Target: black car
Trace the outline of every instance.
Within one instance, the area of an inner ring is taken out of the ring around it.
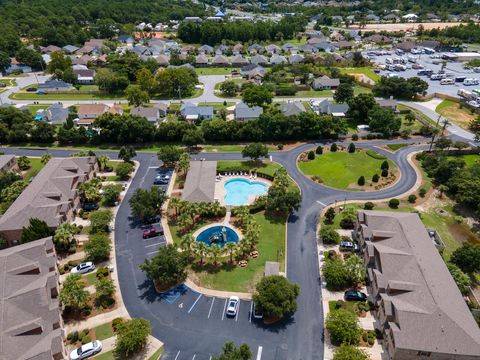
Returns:
[[[37,90],[37,88],[31,87],[30,87],[25,90],[28,92],[36,92]]]
[[[100,206],[96,203],[84,203],[82,208],[86,211],[93,211],[98,209],[99,207]]]
[[[359,301],[364,302],[367,300],[367,296],[365,293],[358,291],[353,290],[349,290],[344,292],[344,300],[349,301]]]
[[[2,88],[6,87],[6,84],[4,83],[0,83],[0,88]]]

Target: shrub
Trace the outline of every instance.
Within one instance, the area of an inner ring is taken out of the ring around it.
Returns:
[[[372,177],[372,182],[378,183],[376,182],[378,182],[380,178],[378,174],[374,174]]]
[[[324,244],[339,244],[341,239],[340,236],[336,230],[331,226],[322,226],[319,231],[319,235],[321,239]]]
[[[426,193],[427,192],[425,188],[420,188],[419,192],[419,196],[423,198],[425,197]]]
[[[109,259],[111,248],[109,235],[102,233],[98,233],[93,235],[90,235],[89,240],[84,246],[84,250],[87,256],[86,255],[87,260],[96,263],[107,260]]]
[[[392,199],[390,199],[388,203],[388,206],[393,209],[397,209],[400,203],[400,201],[398,199],[394,198]]]
[[[336,143],[332,143],[332,145],[330,147],[330,151],[332,152],[336,152],[338,149],[338,147]]]
[[[364,186],[365,184],[365,178],[362,174],[362,176],[360,176],[357,182],[359,186]]]
[[[283,144],[278,144],[277,147],[278,150],[283,150],[284,146]]]
[[[80,338],[82,338],[88,335],[89,333],[89,329],[84,329],[80,332],[79,337]]]
[[[347,344],[355,344],[357,343],[362,331],[360,328],[357,318],[355,314],[347,310],[342,309],[338,309],[334,311],[329,313],[326,320],[326,327],[330,334],[331,340],[334,345]]]
[[[412,194],[408,196],[408,202],[411,203],[415,203],[417,198],[417,196],[413,194]]]
[[[313,151],[309,151],[307,156],[308,160],[314,160],[315,158],[315,153]]]
[[[91,337],[88,335],[87,335],[83,337],[82,338],[81,340],[82,344],[86,344],[92,341]]]
[[[317,155],[319,155],[323,154],[323,147],[321,146],[317,146],[316,151],[315,151]]]
[[[384,177],[388,177],[388,171],[389,170],[383,169],[381,173],[381,176]]]
[[[382,160],[386,159],[386,157],[380,154],[373,150],[367,150],[366,153],[369,156],[373,158],[378,160]]]
[[[367,210],[372,210],[374,207],[375,206],[374,203],[370,202],[366,202],[364,205],[364,209]]]
[[[359,138],[357,134],[353,134],[352,136],[352,140],[355,141],[357,141]]]
[[[79,334],[76,330],[71,333],[71,340],[70,338],[71,343],[73,343],[77,342],[79,338]]]
[[[134,168],[134,167],[131,163],[125,162],[121,162],[123,163],[118,164],[116,168],[116,174],[119,179],[124,180],[128,179]]]
[[[123,318],[119,317],[112,320],[112,327],[115,333],[118,329],[125,321]]]
[[[327,289],[332,290],[342,290],[348,288],[351,284],[348,274],[343,261],[340,257],[336,256],[325,260],[322,266],[322,273],[327,285]]]
[[[350,153],[354,153],[356,151],[356,147],[355,147],[354,143],[350,143],[348,146],[348,152]]]
[[[389,164],[387,160],[386,160],[382,162],[381,167],[382,170],[389,170]]]
[[[97,279],[100,279],[108,276],[109,272],[109,269],[106,267],[101,267],[97,269],[96,276]]]

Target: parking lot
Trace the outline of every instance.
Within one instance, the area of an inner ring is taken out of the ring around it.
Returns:
[[[416,58],[416,63],[421,65],[425,69],[431,69],[434,73],[438,73],[441,69],[442,66],[441,59],[431,58],[432,55],[437,56],[443,53],[438,53],[430,55],[426,54],[412,54],[406,53],[400,56],[391,51],[390,51],[388,55],[367,55],[366,51],[363,56],[368,56],[373,63],[383,66],[387,65],[386,60],[387,58],[396,59],[403,57],[412,56]],[[480,86],[466,86],[459,82],[449,85],[441,85],[439,80],[432,80],[427,76],[418,76],[429,84],[428,93],[434,93],[436,92],[458,97],[457,93],[458,89],[463,88],[468,89],[479,88]],[[447,74],[452,74],[452,76],[465,76],[468,78],[480,79],[480,73],[476,73],[468,69],[464,69],[464,63],[458,62],[448,61],[445,69],[444,69]],[[418,69],[412,69],[413,62],[406,62],[407,69],[404,71],[399,71],[381,70],[379,74],[381,76],[389,76],[389,74],[395,74],[401,77],[408,78],[417,76]],[[438,64],[434,64],[434,62],[439,62]]]

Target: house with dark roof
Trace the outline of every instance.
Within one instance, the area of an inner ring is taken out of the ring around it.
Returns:
[[[239,54],[239,55],[234,56],[231,60],[231,62],[232,66],[237,67],[241,67],[246,65],[249,63],[247,58],[246,60],[246,58]]]
[[[298,49],[298,47],[290,43],[285,43],[287,44],[282,45],[282,49],[285,53],[289,53],[296,52]]]
[[[129,45],[133,45],[134,41],[134,39],[131,35],[125,34],[120,34],[118,38],[118,42]]]
[[[234,119],[238,121],[248,121],[256,119],[258,119],[263,112],[263,108],[259,106],[251,106],[251,107],[246,104],[242,102],[241,102],[236,105],[234,112]]]
[[[260,65],[267,65],[269,62],[267,58],[265,56],[261,55],[253,55],[250,60],[251,64]]]
[[[150,122],[155,124],[159,121],[160,117],[160,110],[156,107],[152,107],[138,106],[140,107],[135,107],[130,110],[130,114],[136,116],[144,117]]]
[[[198,106],[190,102],[186,102],[181,105],[180,112],[183,117],[188,121],[205,120],[211,120],[213,117],[213,106]]]
[[[300,102],[296,101],[294,102],[289,102],[282,104],[280,108],[282,113],[286,116],[289,116],[298,115],[306,111],[305,106]]]
[[[73,70],[73,72],[76,77],[77,78],[76,83],[81,84],[94,84],[95,82],[95,74],[96,74],[95,70],[91,69],[79,69],[77,70]]]
[[[310,54],[318,52],[318,49],[313,46],[309,44],[304,44],[299,46],[299,51],[304,53],[306,54]]]
[[[296,64],[300,63],[304,60],[304,56],[299,54],[295,54],[288,57],[288,62],[291,64]]]
[[[340,80],[338,79],[332,79],[325,75],[323,76],[315,79],[312,84],[312,88],[315,90],[335,90],[340,84]]]
[[[62,51],[66,54],[74,54],[79,48],[75,46],[71,45],[67,45],[63,47],[62,46]]]
[[[65,336],[59,301],[59,287],[55,248],[51,237],[48,237],[5,249],[0,250],[0,309],[0,360],[60,360],[68,357],[64,344]]]
[[[59,104],[51,104],[43,113],[43,118],[47,121],[52,123],[53,124],[61,124],[65,123],[70,113],[70,111],[68,108],[64,108],[63,105]]]
[[[214,49],[212,46],[206,44],[204,45],[203,45],[198,48],[198,52],[201,53],[205,54],[209,54],[213,53]]]
[[[43,83],[38,84],[38,91],[49,92],[59,92],[70,91],[74,89],[72,84],[65,82],[62,80],[48,80]]]
[[[392,39],[386,36],[378,34],[374,34],[372,35],[367,37],[363,39],[365,41],[378,44],[390,44],[392,43]]]
[[[322,114],[331,115],[339,117],[344,117],[348,111],[349,109],[349,105],[347,104],[338,104],[331,101],[327,99],[323,100],[318,103],[314,103],[312,106],[313,111],[318,112],[316,113]]]
[[[288,61],[286,57],[281,55],[274,55],[270,58],[270,62],[272,65],[283,64],[287,63]]]
[[[212,59],[211,64],[213,66],[229,66],[230,64],[228,58],[222,55],[217,55]]]
[[[256,54],[260,53],[264,51],[264,47],[258,44],[253,44],[248,47],[248,52],[251,54]]]
[[[480,330],[454,280],[428,232],[417,214],[409,213],[374,211],[358,211],[354,232],[354,236],[360,246],[363,259],[367,270],[369,299],[375,307],[375,327],[383,336],[382,346],[387,358],[393,360],[428,359],[451,360],[472,360],[480,358]]]
[[[50,45],[43,48],[42,47],[42,52],[46,54],[49,54],[55,52],[61,52],[62,50],[63,49],[59,47],[54,45]]]

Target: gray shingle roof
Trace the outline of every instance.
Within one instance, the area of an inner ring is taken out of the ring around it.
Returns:
[[[217,161],[191,161],[189,169],[182,194],[182,199],[191,202],[214,202],[216,174]]]
[[[0,169],[3,169],[8,164],[13,160],[11,159],[15,159],[15,156],[13,155],[0,155]]]
[[[263,115],[263,108],[259,106],[256,106],[250,107],[246,104],[242,102],[241,102],[236,105],[235,110],[235,119],[254,119],[258,118],[262,113]]]
[[[300,102],[289,102],[281,105],[281,109],[282,113],[286,116],[298,115],[301,113],[306,111],[305,106]]]

